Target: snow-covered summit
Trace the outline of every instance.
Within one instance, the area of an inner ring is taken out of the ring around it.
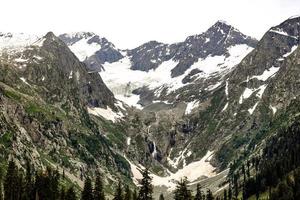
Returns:
[[[73,52],[79,59],[80,61],[84,61],[90,69],[102,68],[102,64],[105,62],[113,62],[118,60],[123,57],[121,51],[115,47],[115,45],[110,42],[105,38],[98,35],[92,32],[74,32],[72,33],[66,33],[59,36],[59,38],[65,42]]]
[[[38,41],[40,37],[36,35],[32,35],[23,33],[0,33],[0,49],[15,49],[24,47],[32,45]]]

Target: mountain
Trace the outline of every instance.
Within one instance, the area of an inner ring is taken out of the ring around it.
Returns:
[[[233,173],[239,173],[253,157],[263,157],[272,137],[276,138],[281,129],[297,122],[299,111],[299,61],[300,17],[292,17],[277,26],[271,27],[259,41],[240,33],[237,29],[220,20],[204,33],[188,37],[185,41],[173,44],[167,44],[151,41],[131,50],[120,50],[107,40],[92,33],[85,32],[56,36],[50,32],[43,37],[6,33],[0,33],[0,122],[2,161],[14,156],[22,166],[27,159],[33,160],[35,166],[42,167],[50,164],[66,170],[68,177],[82,186],[82,179],[99,171],[104,174],[107,191],[111,192],[110,188],[119,178],[133,187],[139,183],[142,168],[149,168],[156,197],[162,192],[168,195],[176,186],[176,182],[186,175],[190,189],[195,190],[195,185],[199,183],[205,188],[209,188],[216,194],[229,187],[228,181]]]
[[[119,50],[110,42],[106,38],[102,38],[94,33],[88,32],[77,32],[79,33],[63,34],[58,37],[66,43],[69,47],[79,59],[81,61],[85,63],[90,71],[101,71],[103,68],[102,64],[106,62],[111,63],[123,58],[122,52]]]
[[[63,169],[67,177],[81,187],[83,186],[83,178],[94,171],[101,171],[105,176],[107,182],[113,181],[119,176],[130,178],[130,167],[124,158],[115,151],[113,146],[107,138],[115,130],[108,127],[123,116],[121,108],[122,104],[115,99],[113,95],[103,82],[99,74],[89,72],[86,65],[80,61],[60,39],[50,32],[38,39],[34,36],[29,36],[30,41],[13,34],[4,34],[0,37],[1,45],[0,76],[0,132],[5,140],[1,140],[1,161],[5,160],[11,157],[15,157],[20,165],[25,165],[27,159],[38,169],[47,166],[57,167],[62,173]],[[15,45],[3,45],[12,43]]]
[[[256,46],[257,41],[249,36],[246,36],[233,27],[222,21],[219,21],[205,32],[199,35],[190,36],[183,42],[168,45],[154,41],[151,41],[131,50],[123,51],[119,50],[119,53],[125,55],[115,62],[111,60],[98,66],[98,68],[105,68],[100,73],[105,82],[117,98],[128,104],[139,108],[148,106],[155,102],[168,102],[172,103],[177,95],[180,88],[189,87],[193,84],[196,88],[200,85],[203,90],[216,87],[224,73],[228,73],[240,60]],[[181,101],[191,102],[193,94],[185,96]],[[67,41],[66,43],[72,49],[72,44]],[[76,50],[73,50],[76,55]],[[86,61],[90,60],[87,57]]]

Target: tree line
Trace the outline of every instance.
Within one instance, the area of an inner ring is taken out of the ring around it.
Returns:
[[[257,200],[261,199],[278,200],[282,199],[287,200],[300,200],[300,124],[299,120],[295,120],[292,124],[285,128],[279,129],[275,135],[267,140],[261,154],[250,159],[241,164],[239,168],[235,170],[230,170],[229,175],[229,191],[223,191],[225,200],[225,192],[226,192],[226,200],[238,199],[239,194],[241,199],[247,199],[253,195]],[[231,166],[235,166],[234,162]],[[265,197],[261,197],[263,193]]]
[[[57,169],[55,170],[49,167],[48,166],[45,170],[35,171],[30,165],[28,161],[24,170],[18,167],[12,159],[8,164],[7,169],[5,174],[3,167],[0,170],[0,200],[80,200],[105,200],[109,198],[105,194],[103,181],[101,175],[97,173],[95,180],[93,180],[89,177],[85,179],[84,186],[81,192],[72,185],[66,186],[65,176],[63,172],[62,176]],[[149,170],[145,169],[142,173],[143,177],[140,181],[140,184],[137,190],[131,188],[120,180],[115,188],[113,195],[113,200],[153,200],[153,190],[152,179]],[[186,178],[181,179],[183,180],[178,181],[175,189],[173,195],[174,200],[213,200],[214,198],[212,193],[209,189],[204,193],[201,187],[198,183],[195,196],[192,195],[192,191],[188,187],[188,182]],[[159,200],[164,200],[165,198],[163,194],[160,193]]]

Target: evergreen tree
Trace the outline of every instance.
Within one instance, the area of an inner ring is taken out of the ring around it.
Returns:
[[[159,199],[160,200],[164,200],[164,198],[163,194],[160,194]]]
[[[181,179],[178,183],[177,181],[177,185],[174,193],[174,199],[177,200],[191,200],[192,198],[191,192],[192,191],[188,190],[187,185],[187,178],[185,178]]]
[[[13,200],[17,199],[17,187],[14,187],[17,185],[18,181],[18,171],[14,161],[12,160],[11,160],[8,165],[6,176],[4,182],[4,200]]]
[[[26,192],[24,194],[24,200],[33,200],[34,194],[34,185],[33,181],[32,172],[31,166],[29,161],[27,160],[26,164],[25,181],[25,188]]]
[[[200,184],[197,184],[196,194],[194,200],[203,200],[203,194],[202,193]]]
[[[137,192],[135,189],[132,195],[132,200],[137,200],[138,199]]]
[[[66,192],[64,187],[62,187],[60,193],[60,200],[65,200],[66,196]]]
[[[59,174],[57,170],[52,170],[49,166],[46,171],[42,171],[36,174],[35,187],[35,192],[38,197],[43,200],[48,200],[59,199],[60,194],[59,185]]]
[[[132,198],[132,194],[130,189],[129,186],[126,186],[124,198],[124,200],[131,200]]]
[[[94,199],[97,200],[105,200],[105,197],[103,189],[103,183],[101,179],[99,172],[96,177],[95,183],[94,194]]]
[[[16,194],[17,197],[15,198],[19,199],[17,200],[24,199],[24,195],[25,191],[24,192],[25,186],[23,175],[22,173],[18,173],[17,178],[17,185],[15,186],[16,188],[17,193]]]
[[[141,186],[138,197],[138,200],[152,200],[153,187],[152,187],[150,174],[148,169],[146,168],[143,172],[142,174],[143,176],[141,183]]]
[[[231,184],[229,184],[228,193],[228,200],[232,200],[232,191]]]
[[[67,190],[65,200],[77,200],[76,194],[73,187],[71,187]]]
[[[206,196],[206,200],[213,200],[214,198],[212,193],[210,189],[208,189],[207,192]]]
[[[91,200],[95,199],[93,197],[93,190],[92,183],[90,178],[86,178],[84,185],[84,186],[81,196],[81,200]]]
[[[118,184],[117,188],[116,188],[113,200],[123,200],[123,193],[121,183],[119,180]]]
[[[227,200],[227,190],[225,188],[223,196],[223,200]]]

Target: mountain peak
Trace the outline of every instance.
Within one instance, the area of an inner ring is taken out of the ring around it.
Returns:
[[[228,22],[220,20],[218,21],[212,26],[207,30],[210,32],[221,32],[222,34],[226,34],[230,32],[232,30],[237,30],[235,31],[240,32],[231,25]]]
[[[83,31],[79,32],[74,32],[62,34],[64,37],[72,38],[76,38],[80,39],[84,38],[86,39],[90,37],[95,36],[96,34],[92,32],[86,32]]]
[[[51,39],[49,38],[55,38],[56,37],[54,33],[50,31],[51,32],[48,32],[45,36],[45,38],[49,39],[47,38]]]

